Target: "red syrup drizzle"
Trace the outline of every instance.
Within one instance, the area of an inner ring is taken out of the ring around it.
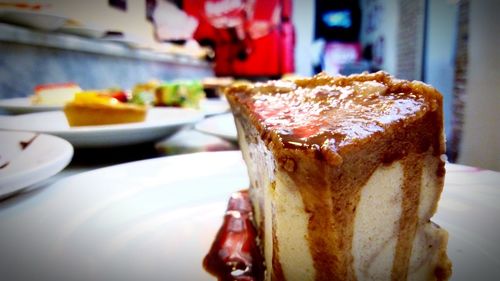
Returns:
[[[25,150],[28,146],[32,144],[35,139],[39,136],[39,134],[35,134],[32,138],[26,141],[20,141],[19,144],[20,145],[22,150]]]
[[[217,234],[209,252],[203,260],[203,266],[208,272],[217,277],[219,281],[227,281],[231,280],[246,281],[259,281],[263,280],[265,267],[263,258],[259,248],[256,242],[257,232],[252,222],[252,207],[248,195],[248,191],[245,190],[234,193],[229,200],[223,223]]]
[[[32,138],[26,141],[20,141],[19,144],[20,145],[22,150],[25,150],[28,146],[32,144],[34,140],[38,137],[39,134],[35,134]],[[7,161],[6,162],[0,165],[0,169],[3,169],[7,167],[10,163],[11,162]],[[1,160],[1,155],[0,158]]]

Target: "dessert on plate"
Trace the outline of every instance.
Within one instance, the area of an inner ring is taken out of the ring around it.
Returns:
[[[141,122],[145,120],[147,112],[146,106],[126,103],[119,100],[118,92],[110,92],[102,93],[95,91],[84,91],[76,94],[74,100],[68,103],[64,107],[64,112],[70,126],[79,126],[96,125],[115,124]]]
[[[132,90],[132,93],[131,102],[136,104],[145,105],[155,105],[156,100],[155,102],[156,97],[155,96],[155,92],[159,85],[160,85],[160,81],[156,80],[150,80],[150,81],[143,83],[139,83],[135,84]]]
[[[205,98],[205,93],[203,87],[201,83],[197,81],[173,81],[175,82],[164,83],[159,86],[156,90],[156,105],[161,106],[170,106],[190,108],[199,108],[200,101]]]
[[[31,98],[32,105],[60,106],[62,106],[73,99],[76,93],[83,91],[77,83],[68,82],[70,83],[63,83],[41,84],[36,86],[34,90],[34,94]]]
[[[217,97],[222,97],[223,95],[224,89],[230,85],[235,82],[233,78],[229,77],[208,77],[203,79],[202,78],[201,84],[202,83],[204,91],[208,97],[212,98]]]
[[[442,96],[435,89],[421,82],[398,80],[383,72],[334,77],[322,73],[310,78],[272,81],[252,85],[246,84],[229,87],[226,94],[234,115],[238,133],[238,138],[250,179],[249,197],[253,208],[253,217],[266,267],[265,280],[447,280],[451,274],[451,264],[446,253],[448,233],[430,220],[435,212],[443,186],[445,171],[443,158],[444,150]]]
[[[193,80],[179,80],[168,82],[162,82],[154,80],[148,81],[150,82],[136,84],[133,89],[131,102],[137,104],[157,106],[192,108],[197,109],[200,107],[200,103],[206,96],[202,85],[199,81]]]

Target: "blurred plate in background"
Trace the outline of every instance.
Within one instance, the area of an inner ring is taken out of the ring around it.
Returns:
[[[201,121],[195,125],[195,129],[201,132],[219,137],[233,142],[237,140],[237,132],[236,127],[234,121],[233,115],[228,113],[229,114],[223,114],[209,117]]]
[[[36,105],[32,104],[30,97],[23,97],[19,98],[1,99],[0,102],[0,110],[1,110],[7,113],[14,114],[22,114],[39,112],[48,111],[61,110],[63,106],[53,105]]]
[[[65,139],[71,143],[74,147],[105,147],[136,144],[150,141],[154,141],[171,135],[187,125],[195,123],[203,118],[203,114],[198,111],[186,109],[174,108],[149,108],[146,120],[142,122],[122,124],[90,126],[70,127],[63,112],[57,111],[44,112],[4,117],[0,118],[0,129],[20,131],[27,131],[51,134]]]
[[[24,132],[0,131],[0,197],[41,181],[57,173],[67,166],[71,160],[73,155],[73,148],[70,143],[58,137],[48,135]]]
[[[207,116],[215,115],[225,113],[229,111],[229,106],[228,102],[224,99],[205,99],[200,102],[200,110]]]
[[[84,37],[93,38],[102,38],[106,33],[106,31],[104,30],[93,27],[76,25],[65,25],[60,28],[57,30],[64,33],[76,35]]]
[[[4,22],[12,24],[19,25],[45,31],[53,31],[58,29],[64,25],[68,19],[64,17],[55,15],[48,14],[40,12],[29,11],[23,10],[0,10],[0,22]]]

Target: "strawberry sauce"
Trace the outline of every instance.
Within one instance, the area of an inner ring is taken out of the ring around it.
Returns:
[[[252,207],[248,195],[247,190],[234,193],[229,200],[223,223],[217,234],[209,252],[204,259],[203,264],[205,269],[221,281],[231,280],[246,281],[258,281],[263,280],[264,274],[264,261],[259,248],[256,242],[257,233],[252,222]]]

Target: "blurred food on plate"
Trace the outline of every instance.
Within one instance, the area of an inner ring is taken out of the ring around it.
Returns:
[[[145,120],[147,112],[147,107],[143,105],[134,104],[126,102],[126,95],[123,99],[124,92],[111,90],[105,91],[84,91],[76,94],[73,100],[68,103],[64,106],[64,112],[70,127],[79,126],[96,125],[115,124],[141,122]]]
[[[230,85],[235,81],[232,77],[207,77],[201,81],[203,85],[204,89],[205,92],[208,98],[217,97],[222,97],[224,88]]]
[[[282,79],[288,81],[292,81],[292,82],[296,80],[303,79],[305,79],[305,77],[298,75],[294,73],[287,73],[282,76]]]
[[[30,10],[37,11],[40,10],[50,7],[50,5],[48,4],[37,3],[19,2],[2,1],[1,3],[0,1],[0,8],[3,9],[9,9]]]
[[[82,90],[78,84],[71,82],[66,83],[60,83],[40,84],[34,87],[34,93],[31,97],[32,104],[35,105],[62,106],[66,103],[72,100],[77,92],[81,92]]]
[[[200,103],[206,96],[201,82],[197,80],[182,80],[167,82],[162,82],[155,80],[148,81],[150,82],[136,84],[132,92],[131,102],[136,104],[156,106],[167,106],[191,108],[199,109]]]

